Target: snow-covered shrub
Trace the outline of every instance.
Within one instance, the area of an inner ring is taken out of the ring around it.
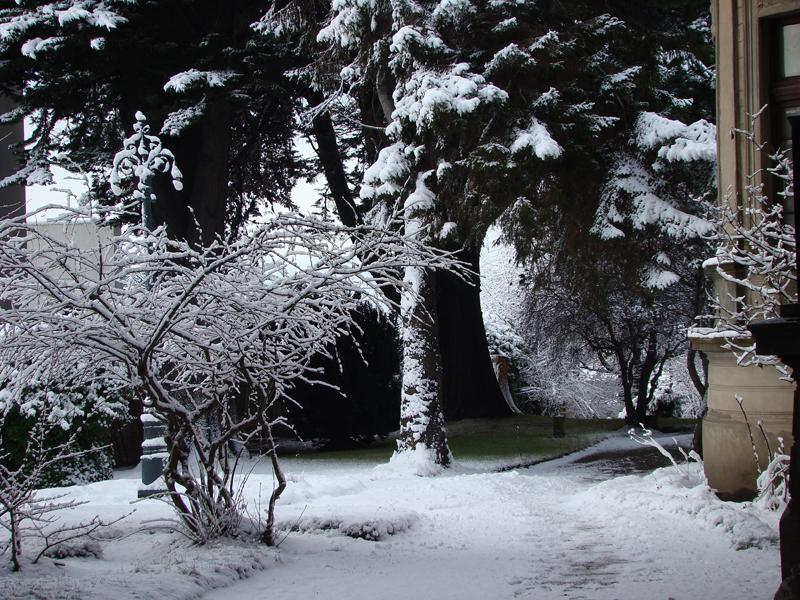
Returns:
[[[108,444],[110,440],[109,429],[113,422],[127,417],[127,405],[108,388],[97,381],[85,386],[72,385],[67,381],[62,384],[54,383],[50,385],[39,382],[31,383],[25,387],[18,398],[7,392],[0,392],[0,451],[5,457],[4,462],[7,467],[16,468],[25,461],[24,453],[31,433],[40,421],[44,420],[52,425],[44,441],[47,446],[56,447],[72,439],[73,449],[81,453],[58,461],[41,474],[38,487],[57,487],[88,483],[112,478],[112,459]]]
[[[292,523],[282,523],[281,527],[295,531],[335,531],[348,537],[370,541],[379,541],[391,536],[407,531],[419,521],[419,516],[413,512],[390,515],[383,515],[367,519],[360,518],[346,517],[335,515],[328,517],[317,517],[309,519],[302,519]]]
[[[685,356],[680,356],[667,362],[657,385],[654,397],[649,408],[650,413],[659,415],[693,419],[700,417],[705,406],[703,399],[698,393],[691,380],[687,370]]]
[[[572,348],[553,349],[541,343],[536,354],[527,361],[522,372],[522,377],[526,384],[518,390],[520,401],[530,413],[548,415],[567,415],[580,418],[602,418],[614,416],[619,412],[620,403],[617,398],[619,386],[615,376],[606,372],[602,368],[583,357]]]
[[[285,485],[274,451],[273,426],[284,421],[279,406],[292,400],[294,383],[316,379],[311,360],[353,329],[353,312],[365,296],[388,305],[379,288],[383,284],[403,285],[396,274],[406,267],[457,268],[450,256],[393,231],[366,227],[349,228],[285,213],[253,229],[235,241],[219,240],[207,248],[169,239],[163,228],[150,233],[134,226],[114,238],[111,247],[98,240],[103,261],[96,260],[97,249],[86,250],[29,225],[24,218],[0,222],[0,295],[10,304],[1,321],[0,375],[6,382],[6,392],[19,403],[30,380],[66,380],[88,386],[99,382],[137,394],[166,423],[169,452],[163,473],[169,496],[189,534],[198,542],[239,532],[243,522],[233,483],[240,444],[257,435],[265,436],[278,483],[270,501],[264,541],[271,543],[274,504]],[[88,218],[88,211],[65,209],[66,216]]]
[[[789,500],[789,476],[790,456],[784,453],[783,442],[781,439],[778,451],[772,455],[772,459],[765,469],[760,473],[757,479],[757,487],[758,493],[756,504],[766,509],[782,512]]]
[[[22,568],[23,546],[33,541],[35,555],[33,563],[60,546],[66,551],[67,545],[83,539],[97,530],[110,524],[97,517],[77,523],[61,523],[61,514],[84,503],[67,499],[66,494],[39,490],[43,482],[66,463],[70,463],[96,453],[95,449],[79,449],[77,439],[81,432],[79,424],[71,434],[65,434],[59,423],[47,419],[43,410],[33,418],[22,446],[12,458],[4,447],[0,453],[0,527],[8,533],[7,539],[0,539],[0,555],[8,554],[13,570],[18,571]],[[0,430],[5,431],[5,421],[9,413],[0,414]]]
[[[768,464],[762,470],[761,461],[756,444],[755,435],[745,410],[743,397],[737,394],[736,401],[746,424],[751,445],[754,463],[757,472],[756,487],[758,493],[755,501],[757,505],[770,510],[782,510],[788,504],[790,497],[789,481],[790,471],[790,457],[786,454],[783,437],[777,437],[777,446],[774,450],[767,434],[760,420],[757,423],[757,427],[767,452]]]
[[[102,558],[103,555],[101,546],[97,541],[89,539],[78,539],[80,540],[62,542],[47,550],[43,555],[49,558],[58,559],[77,557],[84,558]]]
[[[525,387],[529,384],[526,374],[529,365],[532,359],[529,348],[525,341],[515,328],[504,320],[491,313],[484,313],[484,321],[487,343],[490,354],[506,356],[509,360],[509,370],[508,375],[510,388],[515,397],[520,389]],[[525,412],[529,412],[524,405],[518,407]]]
[[[760,112],[751,118],[750,130],[738,130],[736,134],[743,137],[758,155],[767,157],[768,168],[751,176],[744,192],[745,198],[733,198],[728,193],[720,211],[716,238],[717,248],[715,257],[705,262],[708,267],[714,267],[719,278],[735,287],[735,292],[726,292],[724,297],[714,297],[712,305],[717,323],[715,328],[695,328],[693,336],[724,334],[726,347],[735,353],[739,364],[772,364],[786,377],[786,368],[773,357],[760,356],[755,353],[755,342],[746,328],[750,323],[777,316],[780,304],[796,302],[795,243],[795,228],[784,221],[784,205],[794,197],[792,156],[783,148],[770,153],[765,144],[758,141],[753,132]],[[775,201],[766,194],[766,180],[771,177],[780,201]]]

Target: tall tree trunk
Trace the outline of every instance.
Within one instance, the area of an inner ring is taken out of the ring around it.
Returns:
[[[446,466],[451,462],[451,458],[444,427],[442,408],[441,368],[436,303],[436,287],[437,281],[434,271],[417,267],[409,267],[405,269],[404,282],[408,288],[401,293],[403,360],[400,431],[397,443],[399,452],[429,452],[428,459],[439,465]]]
[[[338,146],[336,132],[329,113],[325,111],[316,115],[312,121],[312,128],[317,144],[317,153],[332,195],[338,216],[344,226],[355,227],[363,222],[357,211],[353,195],[348,183],[341,153]],[[324,102],[324,98],[321,93],[310,88],[305,88],[303,93],[310,106],[318,106]]]
[[[23,122],[21,118],[17,121],[0,126],[0,179],[12,175],[18,171],[21,166],[17,157],[12,151],[11,146],[22,143],[24,137]],[[0,219],[13,218],[24,214],[26,208],[25,203],[25,185],[13,185],[0,188]],[[16,107],[14,102],[6,96],[0,95],[0,115],[9,112]]]
[[[651,332],[648,337],[647,348],[645,352],[644,360],[638,363],[635,382],[637,386],[636,413],[637,424],[645,422],[647,415],[647,411],[654,392],[655,381],[650,381],[658,362],[657,349],[657,337],[655,333]]]
[[[615,345],[614,352],[619,368],[620,379],[623,395],[623,400],[625,408],[625,420],[627,425],[632,426],[638,425],[636,413],[636,408],[633,398],[633,392],[639,367],[638,350],[636,349],[632,352],[630,360],[627,359],[623,348],[618,344]]]
[[[625,408],[625,421],[628,426],[637,426],[640,421],[636,413],[636,406],[633,399],[633,382],[631,376],[621,378],[621,382],[623,390],[623,400]]]
[[[439,316],[439,335],[438,346],[441,351],[442,387],[444,410],[447,420],[510,415],[512,411],[503,398],[490,360],[480,301],[480,279],[477,274],[471,282],[466,282],[451,273],[439,271],[433,276],[436,280],[436,306]],[[361,222],[355,207],[355,199],[347,184],[341,153],[338,148],[335,131],[329,114],[324,112],[316,116],[312,124],[318,147],[318,154],[335,203],[340,220],[347,226],[354,226]],[[362,111],[368,113],[372,121],[379,122],[379,115],[375,113],[374,101],[377,97],[385,122],[390,122],[393,108],[387,75],[383,74],[376,83],[376,88],[361,97]],[[475,273],[479,273],[479,250],[465,249],[460,252],[459,259],[467,262]],[[310,105],[320,105],[324,99],[320,93],[308,89],[303,92]],[[397,290],[388,286],[382,290],[394,303],[400,300]]]
[[[154,206],[154,216],[157,224],[166,224],[170,237],[184,240],[197,245],[208,246],[218,237],[224,236],[226,207],[228,196],[228,175],[231,133],[231,110],[227,98],[216,98],[209,102],[206,114],[196,123],[175,139],[165,138],[163,142],[175,155],[178,166],[183,174],[183,191],[174,190],[168,177],[158,177],[156,183],[156,194],[158,199]]]
[[[504,400],[490,359],[480,301],[479,252],[469,249],[460,251],[458,258],[468,263],[476,274],[469,283],[449,272],[438,271],[436,277],[436,302],[439,318],[439,344],[442,360],[444,411],[445,417],[449,421],[467,418],[492,417],[511,415],[511,409]]]

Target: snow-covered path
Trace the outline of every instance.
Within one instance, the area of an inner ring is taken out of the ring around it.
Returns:
[[[278,506],[277,518],[284,530],[293,529],[277,550],[250,541],[220,540],[197,547],[167,526],[173,514],[168,504],[151,499],[131,504],[138,486],[139,470],[118,471],[114,480],[53,490],[83,504],[62,516],[68,522],[99,516],[110,521],[135,509],[135,513],[102,533],[98,542],[78,543],[72,557],[25,565],[21,573],[9,573],[7,564],[0,565],[0,600],[230,600],[262,600],[266,598],[359,600],[536,599],[758,600],[771,598],[778,580],[777,515],[752,506],[719,501],[705,485],[699,465],[651,470],[658,461],[642,460],[642,448],[619,435],[579,453],[527,469],[493,473],[497,461],[466,462],[436,477],[416,477],[393,465],[303,457],[282,460],[290,481]],[[250,475],[242,491],[254,516],[260,495],[262,509],[273,483],[268,460],[244,465]]]
[[[779,576],[778,555],[772,516],[717,501],[701,484],[699,467],[684,468],[684,476],[671,467],[651,473],[611,478],[606,462],[581,462],[574,456],[528,469],[501,473],[478,472],[467,467],[435,478],[406,477],[387,468],[316,469],[302,474],[289,465],[293,481],[280,508],[279,519],[305,530],[291,533],[281,545],[275,564],[241,583],[206,594],[205,600],[248,600],[268,597],[338,599],[497,599],[504,598],[671,599],[771,599]],[[374,537],[388,531],[397,530],[377,541],[347,537],[360,532]],[[614,450],[631,442],[609,439],[605,447]]]

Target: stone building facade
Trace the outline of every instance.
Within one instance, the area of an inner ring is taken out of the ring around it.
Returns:
[[[791,142],[787,115],[800,114],[800,0],[712,0],[712,15],[717,61],[718,174],[719,202],[733,205],[747,201],[745,190],[754,174],[758,174],[766,157],[739,135],[736,130],[753,130],[757,139],[769,142],[772,147],[787,147]],[[693,347],[706,353],[709,359],[708,412],[703,424],[703,445],[706,474],[710,484],[724,497],[744,497],[755,490],[756,470],[748,428],[735,396],[740,395],[753,430],[760,420],[774,445],[779,436],[785,440],[787,452],[791,444],[792,385],[781,380],[773,367],[738,366],[732,353],[722,348],[723,337],[706,336],[692,339]],[[714,276],[717,295],[722,299],[745,292]],[[766,447],[760,435],[755,436],[762,467],[766,458]],[[768,194],[773,195],[775,183],[768,176],[763,179]],[[792,206],[786,206],[785,217],[789,222],[795,221]],[[709,270],[713,276],[716,271],[714,267]]]

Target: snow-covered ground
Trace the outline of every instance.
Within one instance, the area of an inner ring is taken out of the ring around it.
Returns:
[[[267,598],[420,599],[584,598],[589,599],[771,599],[778,581],[777,516],[746,505],[721,502],[706,488],[699,465],[665,468],[626,475],[644,462],[625,458],[642,450],[628,439],[616,437],[565,458],[510,472],[487,472],[482,463],[462,463],[445,474],[427,478],[411,476],[392,466],[340,461],[289,459],[283,462],[291,480],[278,508],[278,521],[291,530],[277,550],[244,543],[228,542],[193,548],[175,532],[135,533],[116,541],[100,541],[101,557],[47,560],[19,575],[1,571],[0,597],[62,599],[189,598],[250,600]],[[136,492],[138,471],[130,469],[113,481],[65,489],[73,497],[90,501],[75,512],[78,517],[97,513],[109,519],[135,508],[136,512],[105,534],[131,533],[154,519],[172,516],[167,505],[151,500],[129,505]],[[266,464],[257,464],[244,489],[248,498],[265,497],[273,485]]]

